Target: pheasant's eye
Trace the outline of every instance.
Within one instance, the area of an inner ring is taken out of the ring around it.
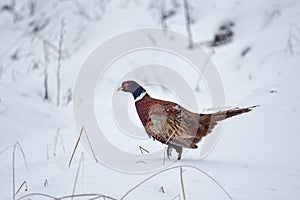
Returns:
[[[123,86],[124,89],[128,89],[129,88],[129,84],[128,83],[124,83]]]

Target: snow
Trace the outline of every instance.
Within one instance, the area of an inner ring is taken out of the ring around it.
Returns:
[[[15,185],[16,191],[25,180],[28,187],[27,192],[22,188],[16,196],[16,200],[27,194],[42,193],[57,197],[71,195],[75,185],[75,194],[103,194],[119,199],[133,187],[150,176],[162,170],[140,173],[120,172],[95,161],[89,147],[80,143],[69,169],[68,164],[79,133],[74,120],[72,102],[67,102],[68,90],[73,88],[82,63],[96,47],[116,34],[143,27],[160,27],[159,10],[153,1],[98,1],[106,3],[102,11],[96,1],[78,1],[88,12],[90,19],[83,17],[72,1],[36,1],[36,9],[33,15],[29,14],[28,1],[16,2],[17,12],[23,18],[13,23],[12,13],[2,9],[0,13],[0,123],[1,127],[0,154],[0,199],[12,199],[13,189],[12,147],[5,149],[18,141],[25,153],[28,169],[24,163],[21,151],[17,148],[15,154]],[[184,165],[183,180],[187,199],[229,199],[225,192],[206,175],[187,165],[199,168],[219,182],[234,199],[300,199],[300,175],[300,132],[297,126],[300,120],[300,86],[298,82],[300,58],[299,2],[295,0],[251,1],[221,1],[214,0],[202,2],[192,1],[192,15],[195,22],[192,26],[194,40],[200,42],[212,39],[220,24],[230,21],[234,22],[232,42],[216,48],[204,47],[214,62],[222,79],[226,97],[226,106],[244,106],[261,105],[251,112],[225,121],[221,137],[211,154],[203,160],[199,158],[200,150],[185,150],[181,161],[176,161],[175,151],[167,167]],[[166,53],[146,51],[131,54],[114,63],[106,73],[107,77],[100,83],[95,95],[100,94],[99,89],[109,93],[103,104],[108,106],[111,95],[111,90],[124,80],[119,80],[133,66],[142,65],[144,61],[174,66],[194,89],[194,93],[198,102],[198,113],[212,106],[204,83],[196,79],[192,70],[183,71],[187,64]],[[157,175],[130,193],[125,199],[182,199],[179,167]],[[49,71],[49,101],[43,101],[43,82],[44,58],[43,39],[57,47],[59,38],[60,23],[62,16],[66,21],[62,73],[62,105],[58,108],[55,101],[56,95],[55,77],[57,62],[57,54],[55,48],[49,47],[50,54]],[[152,152],[165,149],[163,145],[148,139],[146,133],[144,140],[105,131],[110,141],[123,150],[135,154],[140,154],[139,145]],[[174,8],[177,13],[166,22],[170,29],[186,35],[184,15],[181,1],[177,1],[180,7],[173,6],[172,1],[166,1],[167,8]],[[145,86],[152,96],[179,102],[178,96],[171,91],[154,84]],[[111,122],[105,124],[106,130],[116,130],[111,107],[95,104],[98,119],[106,118]],[[131,121],[138,120],[133,106],[134,100],[130,99],[128,108]],[[34,26],[40,27],[48,21],[48,25],[36,33],[32,33]],[[42,196],[31,196],[24,199],[50,199]],[[0,6],[9,5],[10,0],[0,1]],[[130,160],[123,159],[117,162],[130,164]],[[250,49],[245,56],[240,55],[246,48]],[[157,162],[162,163],[164,157],[157,158]],[[162,185],[165,193],[159,192]],[[118,94],[124,97],[129,94]],[[76,176],[79,165],[78,178]]]

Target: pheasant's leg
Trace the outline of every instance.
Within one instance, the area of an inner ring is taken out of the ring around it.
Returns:
[[[169,144],[167,147],[167,156],[169,159],[172,155],[171,156],[172,148]]]
[[[183,152],[182,147],[178,147],[178,146],[175,148],[177,153],[178,153],[178,158],[176,159],[180,160],[181,158],[182,152],[182,150]]]

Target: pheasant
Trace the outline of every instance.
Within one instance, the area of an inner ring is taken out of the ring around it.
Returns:
[[[178,160],[181,160],[182,148],[187,148],[196,149],[198,144],[201,140],[204,137],[212,131],[219,121],[244,113],[251,111],[255,106],[244,108],[235,108],[208,114],[204,114],[191,112],[178,104],[173,102],[157,99],[150,97],[146,90],[135,81],[130,80],[128,81],[124,81],[118,91],[130,92],[133,96],[135,101],[135,106],[139,117],[149,137],[162,143],[167,145],[167,157],[170,158],[172,149],[175,149],[178,154]]]

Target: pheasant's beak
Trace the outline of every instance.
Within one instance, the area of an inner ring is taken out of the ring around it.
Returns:
[[[118,91],[122,91],[124,89],[121,85],[117,90]]]

